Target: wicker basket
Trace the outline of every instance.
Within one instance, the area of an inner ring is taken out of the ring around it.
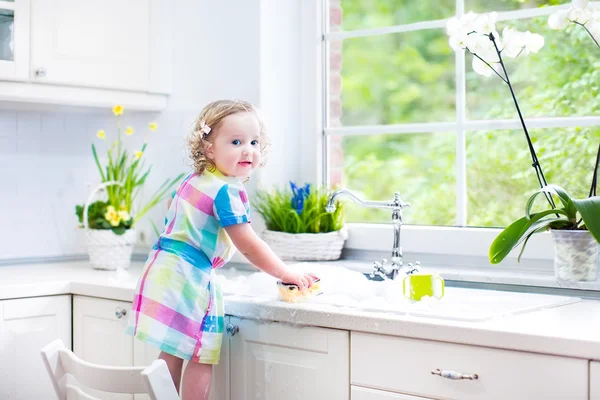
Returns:
[[[131,257],[136,240],[136,233],[135,229],[129,229],[122,235],[117,235],[110,230],[90,229],[87,232],[87,240],[89,257],[92,268],[97,269],[107,270],[128,269],[131,262]]]
[[[340,258],[342,249],[347,236],[347,231],[342,228],[341,230],[327,233],[320,233],[314,234],[308,233],[294,234],[267,230],[263,232],[262,236],[264,240],[280,258],[285,260],[306,261],[317,261],[336,260]]]
[[[89,229],[88,220],[88,207],[95,198],[97,192],[104,192],[107,186],[116,185],[121,185],[121,182],[109,181],[101,184],[92,191],[84,207],[83,214],[83,222],[86,233],[88,248],[88,252],[92,268],[96,269],[107,270],[127,269],[130,265],[132,252],[137,238],[135,229],[129,229],[122,235],[115,234],[112,230],[106,229]]]

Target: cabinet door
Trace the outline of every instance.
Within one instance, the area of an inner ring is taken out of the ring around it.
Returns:
[[[430,398],[421,397],[417,397],[409,395],[396,393],[377,390],[354,386],[351,386],[351,400],[434,400]]]
[[[212,382],[211,385],[210,400],[231,400],[230,387],[230,338],[234,337],[237,333],[231,332],[229,334],[225,332],[222,344],[220,360],[219,364],[213,366]],[[225,317],[225,326],[230,325],[232,317]]]
[[[268,400],[282,400],[299,398],[318,400],[347,400],[349,396],[349,332],[322,328],[293,326],[276,323],[260,323],[249,320],[240,320],[231,316],[230,322],[239,327],[239,332],[230,339],[231,360],[231,400],[261,399]]]
[[[31,0],[31,65],[30,78],[32,82],[146,91],[149,85],[149,44],[150,31],[149,0],[104,0],[100,1],[88,0]]]
[[[133,338],[125,333],[128,318],[127,314],[122,314],[123,311],[128,312],[132,303],[74,295],[73,304],[73,350],[76,355],[86,361],[97,364],[116,366],[134,366]],[[116,395],[101,397],[113,399],[132,399],[132,395]],[[95,393],[90,390],[90,394]]]
[[[590,364],[590,400],[600,400],[600,361],[591,361]]]
[[[71,299],[70,295],[43,297],[0,301],[0,398],[4,400],[28,399],[48,399],[48,393],[53,393],[53,388],[43,363],[40,353],[41,348],[56,339],[61,339],[67,348],[71,346]]]
[[[27,81],[29,68],[30,14],[30,0],[26,0],[4,1],[0,0],[0,79],[7,80]]]

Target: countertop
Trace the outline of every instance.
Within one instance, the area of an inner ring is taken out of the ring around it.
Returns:
[[[267,322],[278,322],[423,339],[582,358],[600,360],[600,301],[584,300],[571,304],[514,315],[508,315],[477,322],[440,319],[361,310],[355,308],[316,303],[301,303],[289,304],[268,296],[252,297],[245,295],[225,294],[225,314]],[[61,262],[44,264],[29,264],[0,267],[0,300],[67,294],[89,296],[130,302],[143,264],[135,261],[128,271],[122,272],[93,270],[87,262]],[[218,273],[226,278],[249,277],[252,272],[224,268]]]

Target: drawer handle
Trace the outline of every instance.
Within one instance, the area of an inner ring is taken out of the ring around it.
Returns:
[[[446,370],[435,369],[431,371],[432,376],[433,375],[438,375],[444,378],[455,380],[477,380],[479,375],[475,374],[464,374],[459,372]]]

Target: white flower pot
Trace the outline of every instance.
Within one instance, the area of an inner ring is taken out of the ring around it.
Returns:
[[[555,254],[554,261],[555,274],[557,281],[575,282],[580,281],[596,281],[598,278],[598,273],[600,261],[600,246],[593,236],[586,230],[556,230],[552,229],[551,233],[554,243]]]
[[[307,261],[315,261],[336,260],[340,258],[342,249],[347,236],[347,231],[342,228],[341,230],[327,233],[306,233],[294,234],[267,230],[263,232],[263,239],[279,257],[284,260]]]
[[[135,229],[129,229],[122,235],[117,235],[110,230],[87,229],[87,236],[88,250],[91,266],[95,269],[107,270],[128,269],[131,262],[131,257],[136,240],[136,233]]]

